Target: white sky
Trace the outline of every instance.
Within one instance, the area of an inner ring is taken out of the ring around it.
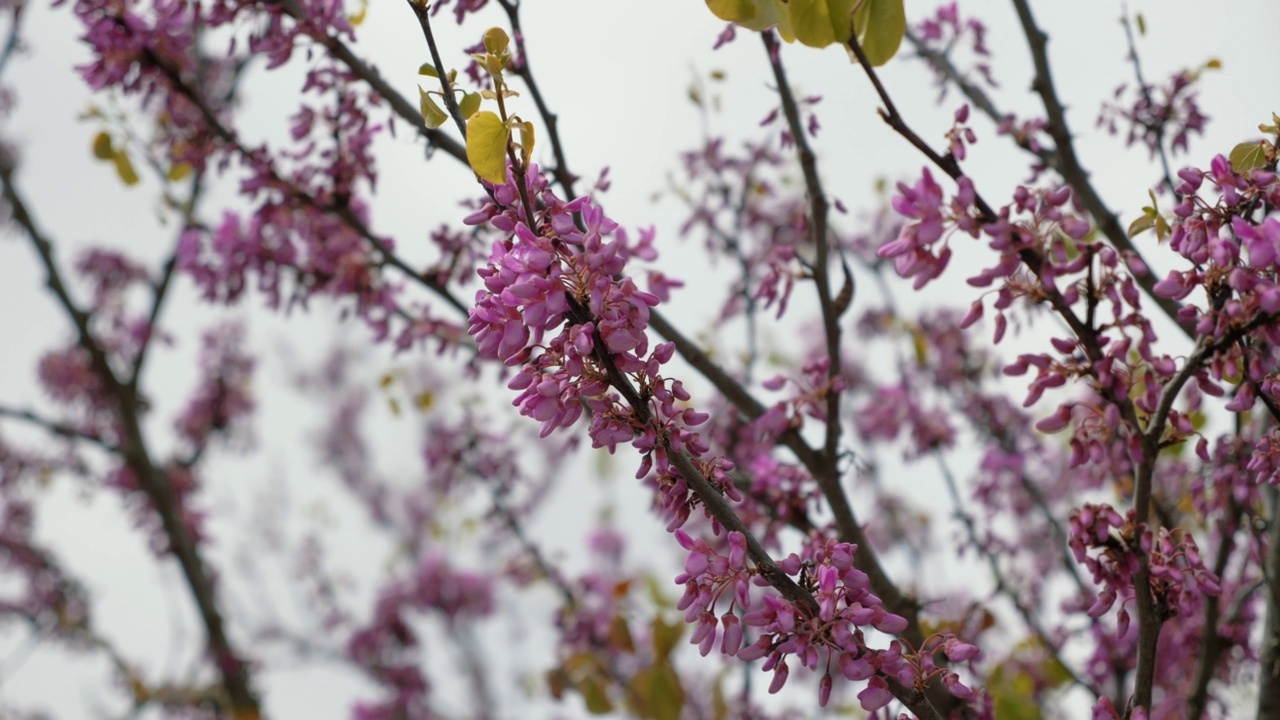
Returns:
[[[736,138],[757,138],[757,123],[774,105],[760,41],[746,32],[719,53],[709,50],[722,25],[698,2],[663,0],[648,3],[542,0],[527,2],[524,21],[532,64],[560,123],[572,167],[588,181],[608,164],[614,185],[603,199],[612,216],[627,226],[656,225],[668,272],[690,281],[671,315],[689,332],[706,331],[715,291],[701,288],[697,243],[679,246],[675,231],[684,215],[675,203],[651,199],[679,169],[678,152],[697,144],[701,121],[685,95],[690,82],[714,69],[726,70],[728,81],[714,86],[724,104],[712,130]],[[42,0],[27,8],[27,54],[9,67],[7,80],[15,89],[19,106],[3,132],[23,149],[19,181],[43,227],[57,240],[64,267],[77,250],[98,243],[129,249],[156,267],[173,229],[157,226],[154,184],[125,190],[109,166],[92,160],[89,143],[99,126],[78,120],[90,101],[72,67],[86,58],[68,8],[52,9]],[[284,320],[268,315],[252,298],[228,314],[249,322],[262,354],[258,451],[248,460],[219,459],[203,497],[211,508],[236,519],[222,522],[215,557],[226,562],[265,491],[285,492],[295,508],[325,507],[332,516],[333,559],[350,567],[367,601],[388,547],[344,503],[335,478],[318,471],[305,441],[320,407],[279,390],[291,357],[314,362],[335,340],[362,343],[364,329],[335,323],[329,311]],[[56,481],[40,517],[40,533],[96,592],[98,626],[154,673],[187,667],[200,636],[175,567],[156,567],[114,496]],[[1139,43],[1147,79],[1159,83],[1175,71],[1217,57],[1224,69],[1206,76],[1200,87],[1200,106],[1211,118],[1208,134],[1173,164],[1205,164],[1211,155],[1257,135],[1256,125],[1280,110],[1274,69],[1280,66],[1280,7],[1272,0],[1249,0],[1211,11],[1204,2],[1154,0],[1130,5],[1146,16],[1150,34]],[[1116,2],[1035,2],[1080,153],[1104,196],[1126,223],[1138,212],[1157,173],[1142,151],[1093,129],[1098,104],[1131,77]],[[783,57],[799,94],[823,94],[818,110],[823,128],[816,144],[827,189],[854,210],[867,209],[877,177],[895,180],[916,176],[925,162],[879,120],[869,85],[841,51],[787,48]],[[0,403],[36,408],[44,401],[34,383],[34,363],[45,350],[70,338],[70,328],[48,296],[28,242],[10,232],[0,244]],[[419,141],[401,124],[395,140],[383,138],[375,227],[411,249],[435,225],[461,218],[454,201],[475,194],[469,174],[443,155],[424,165]],[[106,668],[55,652],[28,650],[26,633],[0,630],[0,706],[49,708],[59,717],[93,717],[102,706],[119,710],[114,691],[102,689]],[[579,539],[598,509],[612,501],[624,508],[622,522],[642,538],[633,548],[630,561],[654,565],[675,554],[629,479],[632,461],[625,453],[612,464],[622,483],[585,482],[559,491],[557,512],[540,515],[533,530],[570,566],[580,566]],[[305,666],[269,672],[258,679],[272,717],[344,718],[351,699],[371,689],[343,672]],[[146,383],[158,409],[150,430],[165,439],[170,417],[193,380],[193,330],[227,314],[197,307],[190,284],[182,282],[166,316],[182,344],[153,362]],[[373,0],[357,44],[407,97],[414,97],[415,69],[428,55],[411,13],[401,2]],[[1028,54],[1010,4],[976,0],[965,7],[988,23],[999,106],[1023,116],[1038,114]],[[924,137],[940,145],[958,95],[936,110],[931,77],[920,63],[895,60],[881,74],[904,115]],[[260,64],[250,74],[243,130],[265,138],[283,138],[299,75],[264,79]],[[967,164],[984,195],[996,202],[1025,176],[1025,162],[980,119],[973,123],[980,136]],[[420,467],[411,424],[385,414],[373,430],[381,469],[410,477]],[[253,580],[226,568],[230,616],[260,618],[266,613]],[[496,622],[485,635],[494,646],[514,634],[523,653],[539,653],[536,616]],[[474,42],[486,25],[476,20],[460,33],[445,13],[437,21],[447,63],[462,65],[459,49]],[[369,376],[410,362],[375,351],[369,360]],[[521,653],[498,652],[510,681]],[[226,192],[206,199],[206,218],[214,218]],[[908,2],[912,20],[931,12],[933,4]],[[503,698],[510,713],[519,694],[508,687]],[[635,552],[654,543],[661,548],[653,559]],[[294,532],[315,520],[303,517],[286,526]],[[16,424],[4,422],[5,437],[20,436]],[[287,615],[289,598],[270,598]],[[528,100],[517,112],[535,115]],[[950,283],[931,296],[944,300]]]

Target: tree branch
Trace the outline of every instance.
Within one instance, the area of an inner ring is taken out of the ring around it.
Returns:
[[[1147,106],[1154,107],[1151,96],[1150,87],[1145,81],[1129,16],[1127,3],[1122,3],[1121,23],[1124,29],[1130,57],[1138,87]],[[1172,195],[1176,192],[1168,159],[1168,155],[1163,144],[1165,127],[1163,121],[1150,128],[1155,134],[1156,150],[1161,162],[1163,173],[1163,182]]]
[[[118,454],[122,452],[121,448],[102,437],[74,426],[40,416],[31,411],[18,409],[4,406],[0,406],[0,417],[7,417],[23,421],[43,428],[54,435],[74,440],[82,440],[92,443],[113,454]]]
[[[112,404],[121,432],[121,454],[159,518],[165,536],[183,572],[204,627],[211,658],[220,675],[227,702],[233,714],[251,717],[259,716],[258,701],[252,687],[247,665],[233,648],[224,628],[224,622],[207,567],[194,540],[187,532],[174,490],[164,472],[154,465],[140,422],[140,397],[117,377],[104,350],[89,326],[89,315],[78,307],[68,292],[53,256],[53,245],[38,227],[14,185],[12,159],[0,152],[0,182],[14,219],[27,235],[45,271],[47,285],[75,327],[79,344],[89,355],[92,370],[100,379]]]
[[[1065,109],[1058,97],[1053,82],[1047,55],[1047,35],[1036,25],[1026,0],[1013,0],[1032,56],[1035,69],[1034,89],[1041,97],[1047,116],[1046,129],[1054,140],[1056,161],[1054,167],[1072,189],[1113,246],[1120,252],[1136,282],[1155,303],[1188,337],[1192,337],[1192,329],[1183,325],[1178,319],[1179,303],[1155,294],[1154,289],[1157,280],[1149,264],[1144,260],[1115,214],[1107,206],[1089,179],[1075,152],[1073,141],[1065,116]]]

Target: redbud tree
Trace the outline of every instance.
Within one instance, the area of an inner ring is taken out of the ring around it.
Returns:
[[[1121,7],[1105,11],[1123,30],[1102,105],[1084,108],[1058,90],[1047,35],[1028,0],[1001,7],[905,7],[902,0],[708,0],[679,10],[719,28],[703,39],[721,53],[752,45],[765,112],[743,139],[724,136],[711,73],[689,90],[704,130],[670,144],[669,218],[622,218],[611,212],[609,157],[582,157],[555,95],[593,91],[538,68],[541,38],[522,23],[573,13],[552,3],[462,0],[372,6],[327,0],[6,0],[0,164],[5,259],[22,254],[36,271],[5,315],[52,307],[57,334],[0,404],[0,609],[7,647],[28,642],[99,660],[101,687],[78,689],[102,717],[283,717],[281,669],[322,662],[357,680],[357,693],[314,713],[370,719],[610,715],[656,719],[808,716],[956,718],[1280,718],[1280,183],[1276,171],[1280,116],[1246,118],[1252,130],[1221,148],[1197,145],[1211,113],[1197,98],[1224,64],[1196,47],[1168,79],[1144,75],[1145,17]],[[24,184],[23,134],[11,128],[31,98],[10,89],[26,55],[39,49],[31,18],[52,13],[76,22],[82,60],[71,67],[91,101],[80,125],[89,160],[153,202],[136,228],[165,240],[59,238],[43,218],[76,211],[78,200]],[[86,580],[66,559],[66,508],[49,498],[66,484],[86,503],[106,495],[167,577],[186,622],[184,662],[157,662],[101,618],[110,583]],[[382,544],[345,554],[317,521],[300,531],[283,520],[299,503],[259,492],[243,512],[210,499],[245,467],[228,460],[266,456],[277,472],[320,484]],[[834,186],[816,143],[850,119],[825,108],[856,85],[868,100],[855,112],[888,126],[898,143],[880,196]],[[340,328],[342,340],[292,357],[282,380],[259,367],[276,349],[255,341],[247,317]],[[585,512],[573,499],[604,481],[628,497],[560,551],[540,531]],[[369,13],[392,14],[413,40],[418,67],[392,67],[362,34]],[[284,394],[311,401],[307,440],[283,463],[271,405]],[[1120,204],[1103,196],[1098,176],[1118,163],[1140,167],[1152,179]],[[788,71],[797,58],[845,50],[849,63],[827,84]],[[258,571],[269,559],[299,600],[276,613]],[[437,190],[400,196],[379,174],[407,164]],[[1110,166],[1086,166],[1076,142],[1086,134],[1111,142]],[[390,444],[371,439],[374,411],[389,410],[404,437]],[[934,84],[894,86],[888,69],[907,62],[927,70]],[[44,717],[38,699],[0,707],[7,717]],[[627,144],[626,108],[597,109]],[[934,112],[909,118],[901,98],[926,94]],[[621,84],[644,65],[600,57]],[[1030,75],[1030,90],[1000,83],[1006,64]],[[1013,18],[999,42],[978,10]],[[511,651],[522,633],[536,631],[536,652]],[[998,148],[1020,162],[987,171]]]

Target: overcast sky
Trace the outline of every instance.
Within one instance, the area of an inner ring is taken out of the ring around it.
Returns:
[[[665,269],[691,281],[672,314],[692,333],[709,329],[711,295],[698,287],[696,243],[678,244],[681,209],[668,198],[654,200],[679,167],[678,152],[698,144],[703,125],[687,94],[690,83],[720,69],[728,79],[710,86],[723,102],[710,130],[734,139],[757,138],[758,123],[775,104],[760,41],[748,32],[717,53],[710,50],[723,25],[696,1],[539,0],[527,2],[524,23],[532,63],[561,125],[571,164],[586,179],[609,165],[614,186],[603,199],[613,217],[628,226],[656,225],[660,252],[681,262]],[[348,562],[366,600],[384,565],[366,560],[389,549],[344,503],[335,479],[318,472],[305,440],[317,421],[317,406],[280,390],[291,363],[316,361],[334,341],[362,344],[362,327],[338,324],[322,305],[310,319],[270,317],[255,299],[228,313],[201,308],[185,281],[165,314],[180,342],[153,365],[146,383],[158,406],[153,432],[164,438],[172,411],[194,379],[192,329],[227,315],[247,322],[262,353],[260,441],[250,460],[217,458],[225,472],[210,480],[204,497],[215,510],[237,516],[223,523],[215,557],[228,563],[238,533],[270,491],[287,495],[294,508],[322,508],[331,518],[335,562]],[[89,146],[100,125],[81,119],[91,101],[112,112],[108,100],[89,97],[72,68],[87,58],[69,9],[38,0],[27,9],[25,54],[10,66],[5,81],[16,90],[17,112],[3,123],[4,137],[21,148],[20,186],[66,262],[80,249],[99,243],[130,250],[157,268],[174,230],[159,225],[154,184],[123,189],[109,166],[92,159]],[[186,666],[200,641],[187,594],[173,566],[156,566],[116,498],[67,482],[55,482],[40,518],[40,532],[97,594],[97,625],[154,673]],[[1145,16],[1149,33],[1139,44],[1147,79],[1162,83],[1172,72],[1218,58],[1223,68],[1204,77],[1198,95],[1211,125],[1174,164],[1205,164],[1212,155],[1257,135],[1256,126],[1280,110],[1275,71],[1280,65],[1280,7],[1272,0],[1250,0],[1212,7],[1203,2],[1154,0],[1130,5]],[[1116,2],[1034,2],[1083,161],[1107,200],[1126,223],[1139,211],[1158,172],[1140,148],[1130,149],[1093,127],[1099,104],[1132,77]],[[882,123],[866,80],[841,51],[787,47],[783,57],[799,94],[822,94],[817,148],[827,189],[854,210],[869,209],[876,180],[915,177],[925,161]],[[46,349],[70,339],[70,328],[46,293],[29,242],[9,232],[0,242],[0,404],[36,408],[44,399],[34,383],[35,362]],[[374,225],[412,251],[431,227],[461,218],[455,201],[475,194],[470,173],[443,156],[424,164],[420,144],[403,124],[396,136],[379,141],[381,173]],[[51,709],[57,717],[76,718],[114,704],[114,691],[102,689],[106,667],[30,646],[25,632],[0,630],[0,704]],[[564,488],[555,498],[578,510],[540,516],[534,526],[564,563],[581,566],[577,543],[597,510],[613,502],[630,508],[620,522],[657,543],[665,542],[659,524],[644,512],[645,496],[625,483]],[[261,683],[272,717],[343,718],[353,697],[372,692],[360,679],[323,667],[302,666],[269,673]],[[368,55],[406,96],[414,97],[415,70],[428,54],[410,11],[401,2],[372,0],[355,48]],[[988,23],[999,105],[1023,117],[1039,115],[1028,54],[1010,4],[979,0],[964,6]],[[898,59],[883,70],[883,79],[909,122],[938,145],[959,102],[955,92],[937,109],[932,78],[919,62]],[[265,78],[260,64],[250,69],[242,129],[252,137],[284,138],[301,73],[287,72]],[[1026,176],[1026,162],[980,119],[973,123],[981,138],[966,164],[986,196],[996,202]],[[384,415],[377,427],[379,464],[390,473],[418,471],[412,424]],[[473,44],[487,25],[477,19],[460,31],[443,13],[438,23],[446,64],[463,65],[460,48]],[[229,572],[229,614],[263,617],[254,580]],[[514,636],[535,654],[540,637],[505,619],[488,628],[488,643]],[[414,360],[372,352],[369,377]],[[230,196],[221,191],[205,202],[205,218],[215,218]],[[933,4],[907,2],[911,20],[932,13]],[[32,437],[10,422],[0,422],[6,436]],[[630,477],[629,457],[611,466],[621,478]],[[521,97],[515,111],[533,117],[532,103]],[[288,525],[294,531],[316,521],[313,516]]]

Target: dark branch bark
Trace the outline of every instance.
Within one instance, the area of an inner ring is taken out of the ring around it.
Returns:
[[[260,713],[257,697],[252,688],[248,668],[227,635],[208,569],[193,538],[188,534],[176,496],[166,474],[154,464],[140,422],[141,404],[139,396],[116,375],[104,349],[92,331],[89,315],[77,306],[66,287],[54,258],[54,247],[37,225],[14,185],[11,159],[0,155],[0,175],[5,201],[9,204],[14,220],[27,235],[46,273],[46,284],[74,326],[79,344],[90,357],[92,370],[103,383],[121,432],[120,452],[155,511],[172,553],[179,563],[203,624],[210,656],[220,676],[229,709],[235,717],[256,718]]]
[[[1259,696],[1256,720],[1280,720],[1280,490],[1274,487],[1267,487],[1262,490],[1270,511],[1267,534],[1269,541],[1263,567],[1265,622],[1259,650]]]
[[[1047,55],[1047,36],[1036,24],[1026,0],[1013,0],[1032,56],[1035,69],[1034,89],[1040,96],[1046,112],[1046,129],[1054,140],[1056,161],[1054,167],[1071,188],[1097,223],[1099,228],[1128,264],[1135,280],[1153,302],[1190,338],[1192,330],[1178,321],[1179,303],[1154,293],[1154,288],[1157,281],[1148,263],[1144,260],[1114,212],[1109,209],[1089,179],[1087,173],[1077,157],[1063,106],[1056,92]],[[1131,259],[1136,259],[1142,267],[1136,268]]]

